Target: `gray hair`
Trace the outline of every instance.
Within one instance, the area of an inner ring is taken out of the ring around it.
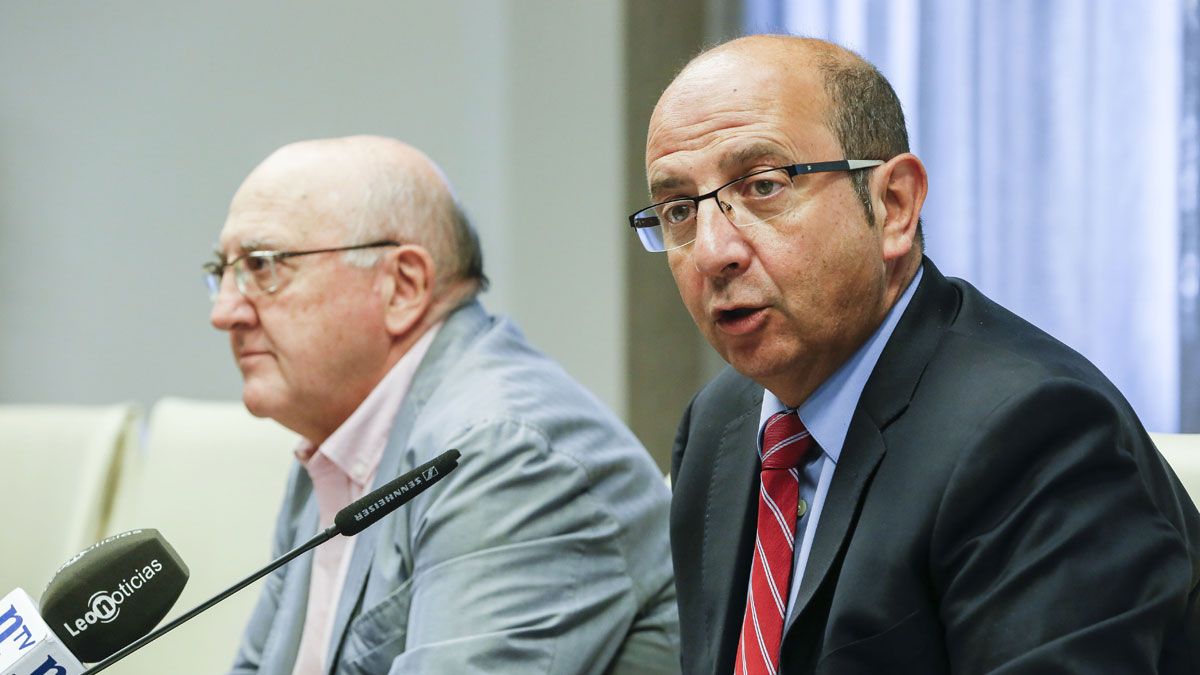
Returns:
[[[345,214],[348,245],[387,240],[419,245],[429,251],[436,267],[435,291],[441,291],[448,285],[461,281],[469,282],[465,298],[473,297],[487,288],[488,280],[483,269],[483,257],[478,237],[467,216],[444,182],[438,182],[439,177],[419,171],[406,171],[401,175],[385,170],[369,172],[367,184],[362,186],[363,197],[360,202],[346,204]],[[377,263],[383,254],[380,249],[365,249],[344,253],[347,264],[368,268]]]
[[[896,156],[909,152],[909,142],[903,110],[897,95],[885,77],[871,64],[853,52],[846,50],[850,57],[821,50],[815,53],[815,62],[823,77],[830,104],[827,125],[838,139],[847,159],[875,159],[887,161]],[[873,225],[875,220],[869,188],[870,169],[850,172],[852,183],[869,223]],[[924,245],[922,222],[918,218],[917,237],[923,249]]]

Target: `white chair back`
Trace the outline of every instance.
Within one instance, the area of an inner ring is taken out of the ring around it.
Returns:
[[[0,594],[19,586],[37,600],[57,569],[76,553],[100,539],[111,507],[112,489],[119,467],[134,439],[138,410],[132,403],[100,406],[34,405],[0,405],[0,482],[3,486],[4,525],[0,530],[0,547],[4,560],[0,567]]]
[[[1154,444],[1166,459],[1193,501],[1200,505],[1200,434],[1162,434],[1154,433],[1149,435]]]
[[[184,613],[269,562],[273,529],[298,436],[270,420],[252,417],[240,402],[215,402],[166,398],[156,404],[149,415],[144,456],[125,470],[110,528],[111,533],[142,527],[157,528],[189,567],[191,579],[167,620]],[[243,629],[261,588],[261,580],[123,661],[118,667],[123,675],[147,675],[164,673],[201,674],[228,672]]]

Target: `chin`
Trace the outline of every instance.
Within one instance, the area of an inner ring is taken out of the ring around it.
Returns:
[[[777,379],[780,375],[790,371],[788,365],[794,361],[788,359],[782,354],[768,352],[761,349],[733,350],[723,355],[728,363],[738,372],[744,376],[764,386],[766,382]]]
[[[251,413],[253,416],[261,418],[269,417],[269,411],[263,407],[258,400],[243,394],[242,400],[247,411]]]
[[[729,363],[732,368],[745,377],[752,380],[765,387],[765,382],[769,373],[753,364],[749,364],[742,362],[734,361]]]
[[[251,381],[247,381],[243,387],[242,401],[248,411],[256,417],[274,419],[279,407],[278,401],[261,387],[255,386]]]
[[[719,342],[709,341],[724,360],[741,373],[747,376],[761,366],[769,355],[765,354],[767,346],[761,336],[742,336],[738,338],[732,338],[724,335]]]

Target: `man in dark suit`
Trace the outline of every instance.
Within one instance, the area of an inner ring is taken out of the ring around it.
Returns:
[[[909,149],[900,105],[886,79],[861,58],[826,42],[758,35],[720,45],[694,59],[664,92],[650,120],[646,166],[654,204],[629,218],[647,250],[664,251],[684,302],[707,341],[732,365],[696,395],[683,418],[674,450],[671,532],[682,632],[684,673],[1198,672],[1200,657],[1200,516],[1121,393],[1087,360],[959,280],[944,278],[923,252],[919,214],[927,189],[926,171]]]

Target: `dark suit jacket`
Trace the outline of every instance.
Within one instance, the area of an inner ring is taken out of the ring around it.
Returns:
[[[924,277],[864,389],[832,481],[798,597],[799,614],[783,637],[782,673],[1103,672],[1107,673],[1200,672],[1200,516],[1119,391],[1083,357],[988,299],[962,280],[945,279],[927,258]],[[728,369],[696,395],[681,424],[673,454],[671,534],[681,620],[683,672],[690,674],[731,674],[746,597],[755,529],[759,463],[755,445],[762,388]]]

